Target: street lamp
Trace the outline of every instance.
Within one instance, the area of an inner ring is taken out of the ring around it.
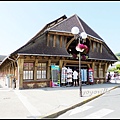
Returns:
[[[79,28],[75,26],[75,27],[72,28],[71,31],[77,41],[78,38],[79,42],[78,45],[82,44],[80,42],[80,41],[83,42],[83,40],[87,38],[87,34],[85,32],[81,32],[80,34]],[[79,51],[79,76],[80,90],[80,97],[82,97],[82,86],[81,73],[81,62],[80,64],[81,57],[80,52],[83,52],[84,50],[85,49],[81,49],[77,46],[76,45],[76,50]]]

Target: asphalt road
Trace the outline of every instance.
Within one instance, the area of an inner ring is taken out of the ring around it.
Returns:
[[[115,89],[106,93],[99,97],[79,107],[77,107],[74,109],[70,110],[63,114],[58,117],[58,119],[78,119],[79,118],[84,119],[119,119],[120,117],[120,105],[119,107],[120,101],[120,87],[119,87]]]
[[[83,84],[82,89],[83,97],[80,97],[79,94],[79,87],[69,87],[51,88],[47,88],[33,89],[19,90],[10,88],[6,88],[3,81],[0,81],[0,118],[3,119],[29,119],[29,118],[33,119],[42,118],[47,116],[50,118],[54,118],[54,114],[56,116],[58,116],[58,113],[62,114],[64,112],[59,112],[70,108],[69,110],[76,107],[76,103],[77,105],[77,106],[83,102],[85,103],[86,102],[90,99],[91,101],[91,97],[93,100],[95,96],[99,96],[97,95],[108,91],[120,85],[118,84],[114,84],[108,83],[102,84],[86,85],[84,86]],[[119,79],[117,82],[120,81]],[[53,115],[52,116],[52,117],[49,116]]]

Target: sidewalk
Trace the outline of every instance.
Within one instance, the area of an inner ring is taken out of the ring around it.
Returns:
[[[82,86],[82,92],[83,96],[81,98],[80,96],[80,92],[79,87],[73,88],[66,88],[66,90],[61,91],[57,92],[61,94],[62,95],[56,96],[57,98],[55,99],[59,99],[58,104],[57,102],[58,106],[52,110],[51,108],[51,111],[43,116],[40,117],[43,118],[53,118],[57,117],[63,113],[69,110],[82,105],[96,98],[105,93],[110,91],[110,90],[114,89],[119,86],[118,84],[110,83],[103,83],[105,84],[100,84],[90,85]]]
[[[10,88],[6,88],[0,89],[0,101],[1,99],[0,105],[0,109],[1,113],[0,114],[0,118],[17,118],[15,119],[22,118],[27,119],[31,118],[36,119],[36,118],[40,119],[47,118],[54,118],[67,111],[71,109],[86,103],[87,102],[98,97],[106,92],[108,92],[113,89],[119,86],[120,84],[118,83],[104,83],[104,84],[84,85],[82,87],[82,92],[83,96],[81,98],[80,95],[80,91],[79,87],[70,87],[50,88],[46,88],[32,89],[18,90],[14,90]]]

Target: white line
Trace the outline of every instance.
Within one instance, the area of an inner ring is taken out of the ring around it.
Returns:
[[[97,118],[101,118],[106,115],[114,111],[115,110],[107,109],[104,108],[91,114],[85,117],[82,118],[90,118],[88,119]]]
[[[36,109],[29,101],[28,101],[26,97],[22,95],[19,91],[16,90],[14,91],[23,104],[31,114],[33,116],[40,116],[42,114],[37,110]]]
[[[69,115],[69,116],[74,114],[82,112],[89,109],[93,107],[94,106],[85,106],[83,107],[78,107],[72,110],[72,111]]]

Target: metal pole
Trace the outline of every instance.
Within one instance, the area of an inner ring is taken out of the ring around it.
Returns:
[[[80,91],[80,97],[82,97],[82,87],[81,74],[81,61],[80,63],[81,58],[80,51],[79,52],[79,79]],[[80,42],[80,37],[79,39],[79,44]]]

